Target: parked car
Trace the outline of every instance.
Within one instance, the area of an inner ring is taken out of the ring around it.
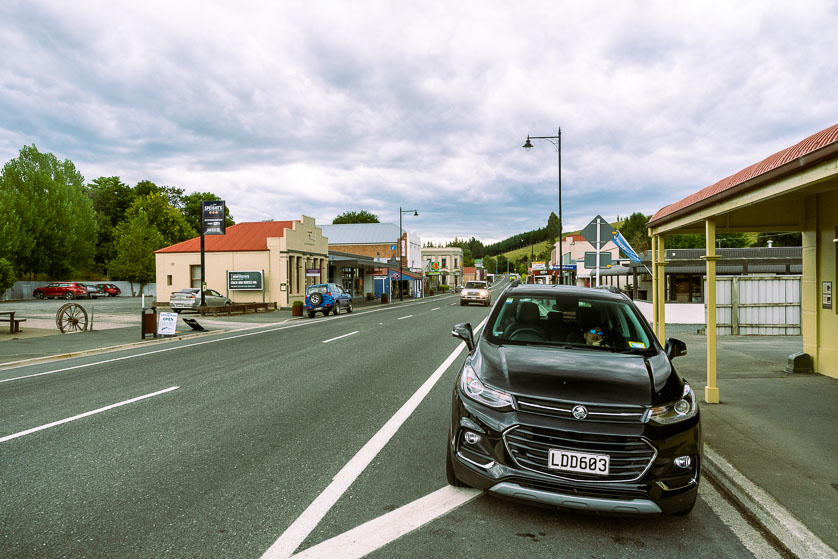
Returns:
[[[177,313],[187,310],[199,311],[201,303],[201,292],[200,288],[186,288],[171,294],[169,305],[172,310]],[[222,306],[231,305],[232,301],[215,290],[209,289],[204,290],[204,298],[207,306]]]
[[[697,497],[702,459],[702,443],[698,401],[689,384],[676,371],[671,360],[686,353],[686,344],[670,337],[662,348],[639,309],[624,295],[583,287],[547,285],[518,285],[500,295],[481,334],[475,336],[470,323],[455,324],[452,334],[466,342],[469,351],[454,387],[447,443],[446,473],[450,485],[476,487],[503,498],[564,508],[611,513],[647,513],[688,514]]]
[[[96,299],[99,296],[104,296],[105,294],[99,286],[95,284],[83,284],[87,290],[87,296],[92,299]]]
[[[462,291],[463,287],[461,284],[457,284],[455,287],[455,292],[459,293],[460,292]]]
[[[84,298],[88,297],[88,291],[86,286],[77,282],[54,282],[44,286],[33,289],[33,296],[39,299],[50,298],[62,298],[67,299]]]
[[[336,315],[343,310],[351,314],[352,310],[352,295],[346,291],[340,286],[334,283],[328,283],[308,286],[306,290],[306,295],[305,308],[308,313],[309,318],[314,318],[316,312],[322,311],[325,317],[331,312]]]
[[[110,283],[100,283],[98,285],[102,292],[107,295],[113,297],[120,295],[121,291],[119,287],[114,284]]]
[[[490,294],[487,282],[483,281],[467,281],[460,293],[460,304],[461,306],[472,303],[479,303],[485,306],[490,306]]]

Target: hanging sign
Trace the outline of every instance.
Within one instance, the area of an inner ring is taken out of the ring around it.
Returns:
[[[223,235],[226,233],[225,218],[225,201],[201,201],[202,215],[202,235]]]

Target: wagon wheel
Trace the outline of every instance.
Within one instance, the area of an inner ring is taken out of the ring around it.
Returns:
[[[56,323],[60,331],[64,333],[82,332],[87,330],[88,326],[88,316],[84,308],[80,305],[76,303],[69,303],[62,306],[58,311],[56,317]]]

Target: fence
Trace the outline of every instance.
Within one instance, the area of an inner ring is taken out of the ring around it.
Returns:
[[[17,281],[12,288],[7,289],[4,293],[0,293],[0,301],[5,301],[33,299],[33,290],[37,287],[42,287],[52,282],[49,281]],[[115,281],[105,280],[101,281],[83,280],[66,280],[69,281],[80,281],[83,283],[111,283],[117,285],[122,292],[122,296],[142,295],[137,291],[139,290],[139,284],[126,281]],[[148,296],[152,296],[156,295],[156,283],[151,283],[144,286],[142,294]]]
[[[717,334],[722,335],[801,335],[801,276],[723,276],[717,278]]]

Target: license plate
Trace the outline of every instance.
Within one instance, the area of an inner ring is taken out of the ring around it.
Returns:
[[[548,459],[548,468],[557,470],[600,475],[609,475],[610,456],[605,454],[593,454],[574,452],[555,449],[550,449]]]
[[[313,311],[319,311],[323,309],[323,308],[321,305],[320,307],[316,307],[311,310]]]

